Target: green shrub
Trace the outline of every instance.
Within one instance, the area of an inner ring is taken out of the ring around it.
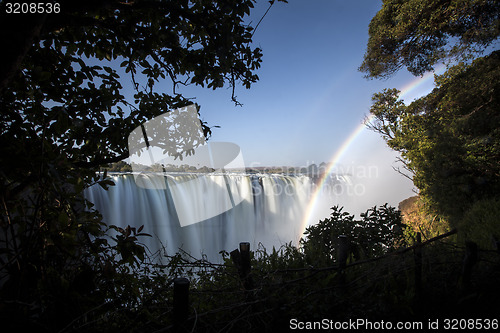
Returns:
[[[500,240],[500,198],[494,198],[477,201],[465,214],[459,225],[459,241],[462,242],[471,241],[477,244],[481,249],[488,250],[496,250],[496,246],[495,242]]]
[[[405,244],[404,230],[406,226],[402,222],[400,211],[385,204],[383,206],[370,208],[364,213],[360,214],[362,220],[354,220],[354,215],[344,212],[337,206],[331,208],[332,212],[330,217],[325,219],[314,225],[308,227],[304,233],[305,237],[300,240],[300,244],[303,249],[307,262],[312,265],[331,265],[335,263],[337,258],[338,237],[341,235],[347,236],[350,242],[350,248],[352,255],[355,259],[369,258],[384,254],[391,251],[400,246]]]

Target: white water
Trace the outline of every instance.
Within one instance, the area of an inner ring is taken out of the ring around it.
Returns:
[[[124,227],[128,225],[137,228],[144,224],[143,232],[151,234],[153,238],[141,238],[152,253],[164,246],[170,256],[180,248],[199,258],[204,253],[212,262],[220,259],[219,251],[224,250],[229,252],[238,247],[239,242],[250,242],[253,250],[261,243],[268,249],[290,242],[296,244],[303,231],[302,222],[314,187],[310,178],[306,176],[258,175],[231,174],[229,175],[205,174],[201,176],[194,174],[155,176],[144,179],[149,182],[148,186],[138,186],[133,175],[112,175],[116,185],[104,190],[99,186],[94,186],[86,190],[86,196],[102,214],[106,223]]]

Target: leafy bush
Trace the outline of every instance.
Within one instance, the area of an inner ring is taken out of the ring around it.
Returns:
[[[29,284],[24,280],[10,282],[11,289],[4,285],[0,313],[9,330],[30,328],[42,332],[138,332],[169,331],[174,328],[173,280],[177,277],[186,277],[190,280],[189,309],[186,325],[188,331],[219,332],[239,331],[252,332],[280,331],[289,326],[290,318],[320,320],[335,314],[335,318],[410,319],[417,312],[424,317],[440,315],[470,315],[470,310],[495,312],[495,308],[488,305],[499,296],[492,286],[497,286],[498,267],[490,264],[493,260],[477,266],[477,279],[481,278],[489,293],[477,293],[473,307],[465,307],[455,296],[459,290],[454,282],[461,273],[463,252],[458,246],[441,242],[433,246],[426,246],[424,253],[425,263],[422,267],[424,297],[418,298],[414,270],[416,266],[414,252],[398,250],[397,255],[383,255],[405,245],[404,228],[399,211],[386,205],[369,209],[357,219],[337,206],[332,208],[331,216],[308,228],[298,247],[290,243],[269,251],[261,246],[250,252],[252,286],[248,288],[238,267],[226,251],[220,252],[225,262],[213,265],[204,258],[197,259],[182,251],[168,257],[162,250],[153,255],[138,245],[138,237],[144,235],[142,229],[110,227],[116,233],[112,237],[102,228],[90,241],[84,262],[68,261],[61,266],[43,265],[43,274],[33,276],[33,283]],[[348,235],[351,245],[351,259],[371,258],[373,260],[359,261],[342,271],[335,265],[338,235]],[[487,213],[498,201],[492,200],[476,210]],[[11,297],[6,297],[6,290],[11,290]]]
[[[351,215],[337,206],[332,207],[332,212],[330,217],[323,220],[317,224],[308,227],[304,233],[305,237],[300,240],[300,244],[303,249],[304,253],[309,264],[317,265],[321,264],[331,265],[335,263],[337,259],[338,244],[337,244],[339,236],[343,235],[347,236],[350,242],[350,249],[352,254],[355,259],[369,258],[384,254],[395,249],[405,243],[404,234],[405,225],[402,223],[400,211],[385,204],[383,206],[370,208],[364,213],[360,214],[362,220],[354,220],[354,215]]]
[[[500,222],[499,218],[500,214],[500,197],[477,201],[467,212],[458,227],[459,235],[459,241],[463,242],[470,241],[474,242],[481,248],[487,250],[496,250],[497,248],[496,242],[500,240]]]
[[[92,182],[105,188],[113,183],[109,178],[94,173],[85,180],[85,173],[76,171],[62,162],[58,166],[65,174],[48,163],[43,168],[49,172],[32,186],[25,186],[21,183],[14,182],[13,188],[19,188],[17,194],[13,191],[0,190],[0,199],[3,209],[0,219],[0,319],[7,324],[3,327],[10,330],[26,329],[47,332],[59,331],[68,325],[77,326],[101,316],[111,308],[128,307],[139,302],[140,295],[137,291],[143,277],[147,277],[149,267],[146,263],[145,249],[138,243],[138,237],[145,236],[140,229],[109,227],[103,222],[100,213],[91,210],[92,204],[85,200],[82,195],[84,184]],[[1,175],[0,183],[5,184],[11,180]],[[63,177],[67,180],[67,184],[61,185]]]

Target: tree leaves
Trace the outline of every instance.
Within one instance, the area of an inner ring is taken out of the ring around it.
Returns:
[[[177,85],[190,82],[216,89],[228,84],[234,87],[239,82],[248,89],[258,78],[253,71],[259,68],[262,55],[258,48],[251,49],[251,27],[243,24],[243,18],[253,6],[253,1],[222,1],[216,6],[209,2],[185,4],[179,2],[146,0],[125,5],[117,1],[111,1],[105,6],[93,4],[84,10],[75,10],[80,4],[74,4],[56,17],[49,17],[40,36],[40,43],[34,44],[24,60],[22,74],[1,95],[15,95],[21,100],[28,100],[42,109],[48,109],[55,103],[64,106],[68,113],[58,125],[44,131],[45,137],[62,144],[58,150],[77,165],[89,164],[96,165],[101,161],[111,161],[127,155],[127,134],[140,123],[179,106],[190,104],[188,100],[175,93],[169,95],[163,88],[165,79],[170,79],[173,93]],[[141,99],[129,101],[122,92],[122,83],[130,78]],[[17,106],[2,104],[2,110],[25,114],[30,112]],[[35,123],[35,127],[44,127],[46,120],[35,116],[30,116],[30,121]],[[16,123],[5,123],[5,130],[13,136]],[[124,68],[126,76],[113,69],[115,65]],[[25,87],[26,91],[22,94],[13,87]],[[85,123],[84,127],[72,127],[76,123]],[[163,82],[158,92],[158,82]],[[16,133],[21,137],[26,133]],[[235,9],[225,11],[221,8]]]
[[[217,88],[227,85],[233,88],[238,84],[248,87],[258,79],[253,70],[258,68],[263,55],[251,47],[251,28],[243,21],[253,4],[252,0],[184,1],[156,0],[128,1],[80,1],[60,0],[62,11],[56,15],[7,15],[0,10],[0,36],[7,61],[0,71],[0,144],[1,148],[0,197],[2,204],[0,241],[2,296],[13,304],[12,311],[23,320],[23,325],[58,331],[69,329],[82,318],[82,314],[94,316],[96,310],[115,304],[132,310],[141,296],[138,280],[149,275],[135,275],[135,270],[146,269],[150,266],[139,266],[146,258],[145,247],[139,242],[141,237],[148,237],[143,228],[113,228],[116,237],[109,239],[102,217],[82,195],[88,186],[97,185],[106,189],[114,184],[111,178],[97,173],[100,166],[128,157],[127,136],[137,126],[159,115],[190,104],[189,100],[176,93],[175,87],[191,82]],[[189,151],[195,145],[188,140],[172,146],[174,150]],[[133,98],[125,97],[124,87],[131,80],[135,92]],[[201,135],[209,136],[212,130],[203,122]],[[82,280],[89,283],[81,290]],[[190,148],[180,149],[185,142]],[[192,133],[198,141],[200,133]]]
[[[363,62],[359,70],[366,73],[368,78],[382,78],[390,76],[405,66],[413,75],[421,75],[431,70],[438,61],[449,59],[468,59],[474,55],[480,54],[500,36],[499,23],[500,5],[498,1],[484,0],[471,0],[467,1],[451,0],[413,0],[409,1],[385,0],[381,9],[372,20],[369,27],[369,40]]]
[[[496,51],[487,57],[477,59],[470,65],[460,64],[451,68],[443,74],[436,77],[437,88],[427,95],[405,106],[398,99],[398,90],[387,90],[374,96],[371,111],[376,117],[370,128],[380,133],[391,148],[401,153],[401,160],[412,173],[414,183],[432,207],[455,223],[474,201],[497,195],[500,190],[499,173],[500,143],[500,103],[497,96],[500,96],[500,52]]]
[[[397,90],[386,90],[374,95],[371,113],[376,117],[368,127],[381,134],[391,148],[401,153],[400,160],[410,175],[404,174],[413,181],[423,199],[431,209],[455,224],[474,201],[497,194],[500,189],[498,161],[500,157],[500,147],[496,144],[500,139],[499,101],[500,89],[498,68],[500,52],[495,50],[487,57],[470,60],[481,54],[500,37],[500,5],[499,1],[479,0],[460,1],[456,0],[440,0],[412,1],[385,0],[382,8],[372,20],[369,29],[370,36],[363,62],[359,69],[370,78],[386,78],[405,66],[413,75],[421,75],[441,60],[464,61],[448,67],[444,74],[435,76],[436,88],[427,96],[417,99],[407,106],[400,102]]]
[[[404,243],[404,230],[405,226],[402,224],[400,212],[394,208],[386,204],[378,208],[374,207],[361,214],[361,220],[354,220],[354,215],[344,212],[342,207],[336,206],[332,207],[331,216],[312,226],[308,227],[304,233],[305,237],[300,240],[300,244],[309,263],[313,263],[318,266],[326,266],[330,265],[337,260],[338,242],[338,237],[342,235],[347,236],[351,245],[351,251],[356,259],[379,256],[392,250]]]

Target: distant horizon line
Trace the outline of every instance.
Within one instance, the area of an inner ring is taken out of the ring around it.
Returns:
[[[314,166],[318,168],[329,168],[327,167],[336,164],[333,161],[327,162],[324,161],[318,164],[314,163],[308,164],[306,166],[302,165],[281,165],[277,164],[273,165],[246,166],[244,168],[246,169],[251,168],[255,169],[278,168],[310,168]],[[133,164],[147,167],[151,167],[155,165],[160,166],[171,166],[175,167],[190,166],[194,166],[187,164],[181,164],[175,165],[170,163],[168,164],[156,163],[152,165],[148,165],[134,162],[128,162],[122,159],[121,161],[110,163],[111,166],[120,163],[124,163],[130,166]],[[224,168],[225,170],[236,169],[241,169],[241,166],[236,168]],[[205,167],[212,168],[207,166]],[[203,167],[205,166],[200,166]],[[105,168],[107,167],[102,167]]]

